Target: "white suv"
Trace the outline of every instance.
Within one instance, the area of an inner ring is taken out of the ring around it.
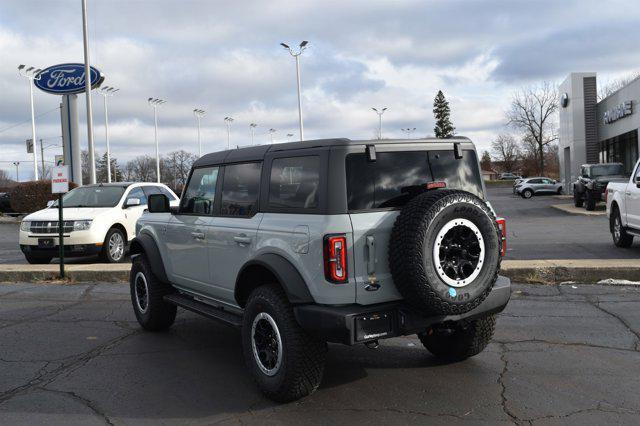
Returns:
[[[63,201],[64,210],[63,214],[64,250],[65,257],[89,256],[99,254],[105,262],[119,262],[123,260],[129,243],[135,236],[135,223],[147,207],[147,197],[152,194],[164,194],[169,200],[171,206],[178,206],[179,200],[175,193],[165,185],[158,183],[113,183],[88,185],[74,189],[64,196]],[[46,264],[59,254],[58,229],[58,211],[57,202],[44,209],[26,216],[21,223],[19,241],[21,250],[30,264]]]

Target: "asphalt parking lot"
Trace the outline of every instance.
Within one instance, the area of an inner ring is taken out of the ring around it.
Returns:
[[[180,310],[177,323],[168,333],[144,333],[137,325],[130,305],[127,285],[98,283],[91,285],[0,284],[0,424],[56,424],[261,423],[426,423],[485,423],[532,422],[538,424],[577,423],[604,424],[637,424],[640,413],[640,314],[637,309],[640,298],[640,288],[587,285],[515,286],[509,306],[499,317],[494,342],[479,356],[457,364],[441,365],[412,337],[385,340],[377,350],[331,345],[324,379],[317,393],[297,403],[277,405],[261,396],[243,365],[238,331]]]

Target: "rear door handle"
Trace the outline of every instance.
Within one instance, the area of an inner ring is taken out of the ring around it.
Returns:
[[[236,236],[233,238],[235,242],[239,244],[240,245],[247,245],[251,243],[251,237],[247,237],[246,235],[242,234],[243,235]]]
[[[205,234],[202,232],[192,232],[191,234],[194,239],[199,240],[204,240],[205,238]]]

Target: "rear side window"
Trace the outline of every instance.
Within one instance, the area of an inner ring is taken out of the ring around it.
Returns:
[[[180,206],[180,213],[186,214],[209,215],[213,214],[213,209],[219,167],[205,167],[194,170],[190,179]]]
[[[364,154],[351,154],[347,156],[346,163],[348,210],[363,210],[403,206],[410,197],[408,190],[413,186],[433,181],[429,164],[427,151],[415,151],[413,152],[381,152],[377,153],[375,162],[369,162]]]
[[[270,177],[269,194],[269,207],[276,208],[313,209],[318,208],[320,177],[320,157],[316,156],[303,156],[299,157],[283,158],[273,159]]]
[[[463,150],[463,159],[455,159],[453,150],[435,151],[377,152],[376,162],[369,162],[364,154],[351,154],[346,157],[346,165],[348,207],[349,211],[357,211],[384,208],[393,208],[402,207],[412,196],[410,192],[414,187],[434,181],[443,181],[447,183],[447,188],[464,190],[482,197],[481,179],[475,152],[470,150]]]
[[[254,215],[257,211],[257,206],[261,169],[261,163],[246,163],[225,166],[222,190],[221,205],[221,210],[220,214],[224,216],[236,216],[249,217]]]

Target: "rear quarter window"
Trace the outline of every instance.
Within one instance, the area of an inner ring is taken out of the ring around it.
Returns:
[[[301,157],[279,158],[273,160],[271,169],[269,187],[269,196],[268,201],[269,207],[279,209],[306,209],[310,210],[318,208],[319,204],[320,170],[320,157],[316,156],[299,156]]]

